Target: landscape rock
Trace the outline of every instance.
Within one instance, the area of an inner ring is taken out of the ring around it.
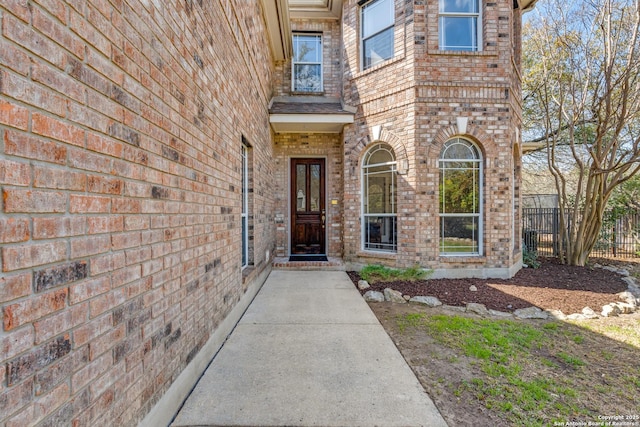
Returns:
[[[579,313],[574,313],[567,316],[568,321],[569,320],[583,320],[587,318],[583,315],[584,314]]]
[[[497,317],[509,318],[513,316],[511,313],[499,311],[497,310],[489,309],[488,311],[490,315]]]
[[[485,305],[477,303],[467,303],[466,307],[466,311],[469,312],[475,313],[481,315],[488,315],[489,313]]]
[[[520,309],[514,310],[514,314],[517,318],[524,319],[548,319],[549,315],[546,311],[543,311],[537,307],[531,307]]]
[[[631,304],[622,302],[617,302],[619,303],[614,303],[615,306],[619,308],[623,315],[624,314],[629,314],[633,313],[636,309],[636,306]]]
[[[620,313],[621,315],[621,310],[618,308],[616,304],[612,303],[606,305],[602,307],[602,310],[601,315],[604,317],[617,317]]]
[[[632,288],[636,287],[637,289],[637,283],[635,278],[631,276],[625,276],[627,277],[622,277],[622,280],[630,287],[628,288]]]
[[[403,297],[402,293],[398,291],[394,290],[390,288],[385,288],[384,291],[384,297],[385,301],[389,301],[395,303],[405,303],[407,302]]]
[[[364,295],[364,297],[365,301],[370,302],[384,302],[385,300],[383,293],[376,291],[374,291],[370,290],[372,291],[367,291]]]
[[[411,297],[410,295],[403,295],[403,297],[407,302],[410,301]]]
[[[632,283],[628,283],[628,287],[627,291],[633,295],[638,299],[640,299],[640,286],[639,286],[634,282]]]
[[[582,311],[583,316],[588,319],[593,319],[598,318],[598,316],[596,312],[592,309],[589,307],[584,307]]]
[[[625,291],[618,294],[618,297],[622,300],[631,305],[636,306],[638,305],[638,301],[634,294],[628,291]]]
[[[566,320],[567,318],[567,316],[560,310],[547,310],[546,312],[548,313],[549,317],[553,318],[557,320]]]
[[[466,307],[457,306],[447,305],[442,305],[442,308],[446,310],[457,312],[464,312],[466,311]]]
[[[473,292],[477,292],[478,290],[476,286],[475,285],[471,285],[469,288],[470,291]]]
[[[629,276],[629,274],[628,270],[620,268],[613,266],[603,266],[602,268],[604,269],[615,273],[620,274],[623,276]]]
[[[359,280],[358,283],[358,289],[363,290],[370,288],[370,287],[369,283],[365,280]]]
[[[432,296],[415,296],[409,300],[409,302],[414,303],[416,303],[426,305],[430,307],[435,307],[443,305],[441,301],[437,298]]]

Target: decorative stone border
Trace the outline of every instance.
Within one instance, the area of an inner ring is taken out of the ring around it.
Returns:
[[[595,264],[594,267],[601,268],[623,275],[622,279],[628,286],[628,290],[617,294],[621,301],[610,303],[602,307],[601,312],[597,313],[589,307],[583,308],[582,312],[566,315],[560,310],[542,310],[536,307],[518,309],[511,313],[488,309],[483,304],[475,303],[467,303],[465,307],[445,305],[435,296],[417,296],[411,297],[388,287],[382,292],[370,290],[363,295],[366,302],[374,302],[414,303],[432,307],[440,307],[447,310],[459,312],[469,312],[484,316],[490,316],[504,318],[533,319],[546,319],[553,318],[559,320],[578,320],[617,316],[621,314],[629,314],[640,310],[640,287],[636,279],[629,274],[628,270],[614,267]],[[369,289],[370,285],[364,280],[360,280],[357,287],[361,290]]]

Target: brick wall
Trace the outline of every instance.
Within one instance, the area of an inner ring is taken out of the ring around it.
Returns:
[[[0,425],[136,425],[197,353],[242,294],[254,273],[267,267],[266,251],[274,252],[274,208],[269,183],[273,182],[272,149],[266,106],[271,96],[272,62],[257,2],[235,1],[230,2],[118,0],[107,1],[9,0],[0,5],[0,244],[0,304],[3,320],[0,336]],[[240,148],[243,135],[251,145],[251,241],[253,266],[242,275],[240,264],[241,163]]]
[[[340,23],[336,20],[291,19],[291,28],[293,32],[299,31],[316,33],[322,36],[323,83],[323,96],[337,98],[341,97],[342,89],[342,68],[341,55],[342,43]],[[273,96],[288,96],[292,94],[292,71],[291,60],[279,62],[276,67],[274,86],[275,91]]]
[[[276,134],[274,142],[274,162],[276,169],[274,195],[276,202],[275,216],[277,225],[276,244],[276,255],[280,257],[289,256],[290,252],[290,215],[289,211],[290,187],[290,164],[291,158],[325,158],[326,206],[326,252],[328,256],[337,257],[342,257],[343,192],[343,159],[342,136],[338,134]],[[332,204],[331,200],[338,200],[337,204]]]
[[[345,126],[345,260],[359,263],[380,262],[400,266],[409,266],[417,263],[425,267],[447,271],[464,269],[482,275],[489,271],[513,274],[520,261],[520,234],[517,214],[519,190],[515,182],[519,181],[519,131],[521,118],[519,61],[520,47],[520,14],[510,1],[482,2],[483,42],[481,52],[440,52],[438,45],[438,2],[396,2],[395,41],[394,58],[361,72],[358,56],[359,10],[356,1],[345,1],[343,25],[345,44],[345,98],[347,103],[358,107],[354,125]],[[476,143],[482,152],[484,171],[483,202],[483,255],[478,257],[443,257],[439,255],[438,190],[438,160],[443,144],[453,136],[462,136]],[[397,158],[405,161],[409,169],[398,178],[398,254],[388,255],[361,251],[360,195],[361,185],[359,171],[363,154],[374,142],[373,131],[378,125],[383,129],[380,140],[388,143],[395,149]],[[469,125],[465,134],[458,134],[457,117],[467,118]]]

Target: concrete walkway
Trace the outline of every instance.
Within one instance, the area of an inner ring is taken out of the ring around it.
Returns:
[[[442,417],[376,318],[343,271],[276,271],[272,272],[261,290],[201,379],[172,424],[180,426],[447,426]]]

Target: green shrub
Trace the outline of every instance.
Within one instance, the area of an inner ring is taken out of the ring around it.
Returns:
[[[524,264],[531,268],[539,268],[541,264],[538,260],[538,255],[537,251],[533,251],[529,250],[525,247],[524,246],[523,253],[523,264]]]
[[[412,281],[424,279],[428,277],[428,275],[432,273],[432,270],[426,270],[417,265],[413,267],[404,269],[396,269],[387,267],[380,265],[371,265],[371,264],[364,267],[360,272],[360,277],[370,283],[395,281],[396,280]]]

